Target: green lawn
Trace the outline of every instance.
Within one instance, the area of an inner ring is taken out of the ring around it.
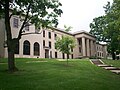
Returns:
[[[101,68],[91,64],[89,60],[73,60],[69,61],[69,65],[67,66],[65,61],[58,61],[54,59],[16,59],[16,64],[19,69],[20,69],[18,72],[12,73],[5,71],[7,67],[6,59],[0,59],[0,90],[120,90],[120,75],[117,75]],[[107,60],[105,62],[110,64],[114,64],[115,65],[120,66],[120,60],[116,62],[114,61],[115,62]]]

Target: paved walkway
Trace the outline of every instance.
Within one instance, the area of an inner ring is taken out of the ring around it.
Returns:
[[[117,74],[120,74],[120,67],[114,67],[113,65],[109,65],[105,64],[102,60],[98,59],[94,59],[90,60],[92,64],[94,64],[105,69]]]

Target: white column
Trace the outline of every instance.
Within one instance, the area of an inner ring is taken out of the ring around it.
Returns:
[[[87,39],[87,56],[90,56],[90,48],[89,45],[90,47],[89,43],[89,39]]]
[[[30,42],[30,55],[31,59],[34,55],[33,56],[34,51],[34,47],[33,43]]]
[[[91,39],[90,44],[91,44],[91,56],[93,56],[93,52],[94,50],[93,50],[95,48],[93,44],[93,41]],[[94,48],[93,47],[94,47]]]
[[[95,57],[96,51],[96,43],[95,40],[93,44],[95,44],[92,46],[94,46],[93,50],[94,48],[94,52],[93,54]]]
[[[85,43],[85,39],[86,38],[82,37],[82,52],[83,56],[86,56],[86,52]]]
[[[19,56],[22,57],[23,57],[23,43],[20,39],[19,44]]]

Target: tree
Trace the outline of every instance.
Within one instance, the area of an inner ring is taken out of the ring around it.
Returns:
[[[63,53],[67,54],[68,55],[72,53],[72,50],[75,46],[75,41],[73,37],[67,36],[62,36],[62,38],[57,38],[55,45],[56,49]],[[67,58],[67,66],[68,64],[68,56]]]
[[[120,25],[120,0],[114,0],[112,5],[111,6],[109,1],[108,4],[104,7],[105,9],[105,15],[103,16],[98,17],[92,20],[94,21],[90,24],[91,31],[90,29],[90,33],[96,36],[98,42],[101,42],[102,41],[107,43],[108,45],[108,49],[109,51],[112,55],[113,60],[115,60],[115,53],[116,51],[120,53],[120,27],[119,29]]]
[[[4,18],[5,22],[5,26],[7,39],[8,54],[8,70],[11,71],[16,71],[17,69],[15,65],[14,54],[15,46],[19,41],[21,38],[23,34],[23,28],[26,27],[27,23],[29,23],[29,25],[33,24],[37,27],[35,28],[44,27],[49,27],[49,25],[57,26],[58,22],[58,20],[57,18],[62,14],[62,10],[59,7],[63,5],[57,0],[0,0],[0,18]],[[18,36],[14,38],[12,36],[10,22],[10,20],[13,15],[15,15],[19,16],[22,22],[21,28],[20,28]]]
[[[64,25],[64,28],[66,32],[72,31],[70,30],[74,27]]]

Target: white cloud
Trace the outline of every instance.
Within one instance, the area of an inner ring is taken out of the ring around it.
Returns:
[[[72,32],[82,30],[90,31],[89,24],[92,22],[93,18],[100,16],[104,14],[104,12],[103,5],[104,7],[107,3],[107,1],[111,1],[112,3],[112,0],[59,0],[63,5],[62,7],[63,13],[62,17],[59,19],[59,23],[58,27],[61,28],[63,28],[64,25],[70,26],[74,27],[73,28]]]

